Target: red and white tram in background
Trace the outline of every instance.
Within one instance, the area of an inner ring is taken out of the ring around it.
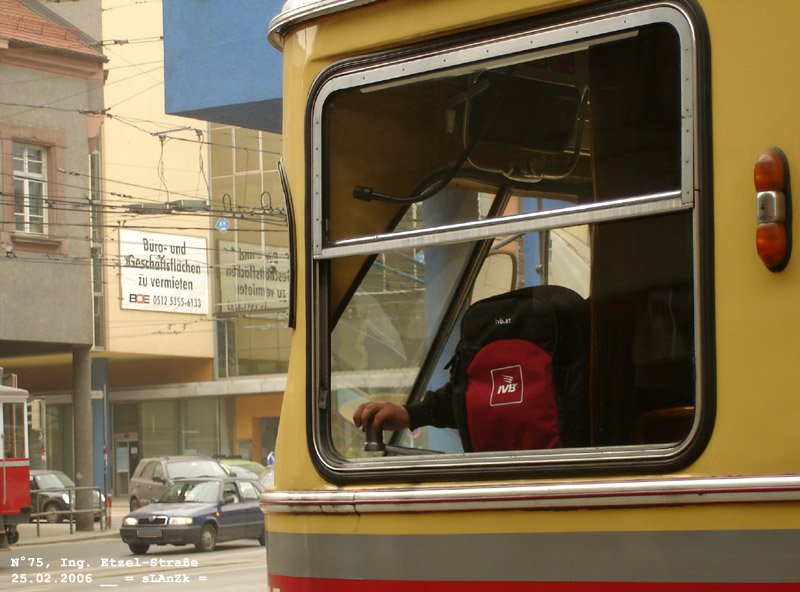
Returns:
[[[31,506],[29,474],[30,470],[29,447],[27,423],[27,408],[29,393],[23,389],[0,385],[0,523],[4,528],[8,544],[14,544],[19,538],[17,525],[29,520]],[[0,550],[5,546],[0,540]],[[4,534],[0,530],[0,538]]]

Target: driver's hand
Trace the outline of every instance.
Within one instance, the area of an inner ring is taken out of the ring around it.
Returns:
[[[410,427],[410,417],[405,407],[388,401],[372,401],[359,406],[354,413],[353,418],[355,426],[365,431],[369,419],[373,417],[373,425],[375,429],[388,430],[394,430],[406,428]]]

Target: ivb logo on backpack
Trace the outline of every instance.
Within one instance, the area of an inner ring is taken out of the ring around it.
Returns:
[[[490,406],[494,406],[516,404],[522,403],[524,390],[523,383],[522,369],[520,365],[491,369],[492,390],[490,397]]]

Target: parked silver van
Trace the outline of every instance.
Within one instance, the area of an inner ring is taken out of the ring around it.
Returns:
[[[152,502],[172,485],[176,479],[203,477],[223,477],[228,476],[228,472],[214,459],[201,456],[162,456],[142,459],[137,466],[130,481],[129,492],[129,505],[131,512]]]

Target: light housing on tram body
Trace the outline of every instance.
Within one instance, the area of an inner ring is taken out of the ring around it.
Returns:
[[[770,148],[759,155],[754,168],[754,179],[756,191],[756,212],[757,222],[756,243],[758,255],[764,264],[770,271],[777,272],[785,268],[791,255],[791,206],[788,162],[783,152],[777,148]]]

